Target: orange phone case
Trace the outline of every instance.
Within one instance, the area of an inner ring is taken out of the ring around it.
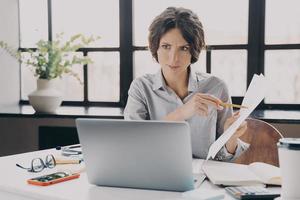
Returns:
[[[60,178],[45,182],[43,182],[36,180],[31,179],[27,180],[27,183],[34,185],[42,186],[46,186],[62,182],[78,178],[80,177],[80,174],[79,173],[75,173],[77,174],[73,174],[65,177]]]

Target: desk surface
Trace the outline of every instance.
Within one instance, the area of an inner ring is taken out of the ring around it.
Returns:
[[[0,158],[0,199],[19,200],[41,199],[46,200],[90,200],[94,199],[117,200],[121,199],[124,200],[128,199],[135,200],[146,199],[144,200],[157,199],[184,199],[186,200],[191,198],[183,197],[183,193],[162,191],[149,190],[103,187],[99,187],[89,184],[87,178],[86,173],[81,173],[80,179],[77,179],[45,187],[37,186],[33,186],[26,183],[26,180],[30,178],[42,175],[43,174],[36,174],[30,173],[15,166],[16,163],[23,164],[25,165],[30,163],[31,159],[39,157],[43,158],[48,154],[58,154],[58,151],[51,149],[52,150],[47,150],[14,155]],[[233,199],[224,190],[223,188],[216,186],[206,180],[199,188],[193,191],[195,196],[196,192],[215,193],[224,194],[226,200]],[[41,173],[46,174],[57,171],[58,166],[53,169],[46,169]]]

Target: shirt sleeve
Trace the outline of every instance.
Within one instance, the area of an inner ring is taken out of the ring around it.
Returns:
[[[138,80],[134,80],[131,84],[130,88],[128,92],[128,98],[127,103],[124,110],[124,118],[127,120],[145,120],[149,119],[149,116],[146,101],[144,97],[142,92],[142,88],[140,85]]]
[[[239,139],[237,141],[237,146],[236,150],[234,154],[229,153],[224,145],[217,154],[215,158],[215,160],[226,161],[233,161],[238,157],[246,150],[247,150],[249,146],[250,145],[246,143]],[[223,110],[219,111],[218,110],[217,125],[217,131],[216,135],[218,139],[224,131],[224,125],[226,120],[233,115],[233,111],[232,108],[224,108]],[[224,102],[231,103],[231,98],[229,94],[228,89],[224,82],[220,84],[221,92],[220,99]]]
[[[237,139],[237,146],[236,150],[234,154],[229,153],[224,145],[219,152],[217,154],[215,158],[216,160],[223,161],[231,162],[235,160],[237,158],[244,152],[249,148],[250,144],[246,143],[243,141],[239,139]]]

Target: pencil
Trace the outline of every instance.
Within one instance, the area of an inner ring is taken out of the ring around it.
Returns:
[[[75,159],[77,160],[73,159],[75,160],[71,159],[55,159],[57,165],[58,164],[80,164],[81,162],[81,160],[79,159]]]
[[[223,103],[220,103],[221,106],[226,107],[242,108],[248,108],[248,107],[240,105],[227,103],[221,102]]]

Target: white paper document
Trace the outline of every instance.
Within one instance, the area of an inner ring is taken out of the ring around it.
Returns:
[[[247,91],[244,97],[242,104],[242,106],[246,106],[248,108],[241,108],[240,110],[240,114],[238,118],[214,143],[210,146],[208,154],[206,159],[208,160],[210,158],[215,158],[216,155],[219,151],[226,143],[239,127],[246,119],[257,106],[262,101],[266,94],[268,86],[265,78],[262,74],[258,75],[255,74],[252,79]]]

